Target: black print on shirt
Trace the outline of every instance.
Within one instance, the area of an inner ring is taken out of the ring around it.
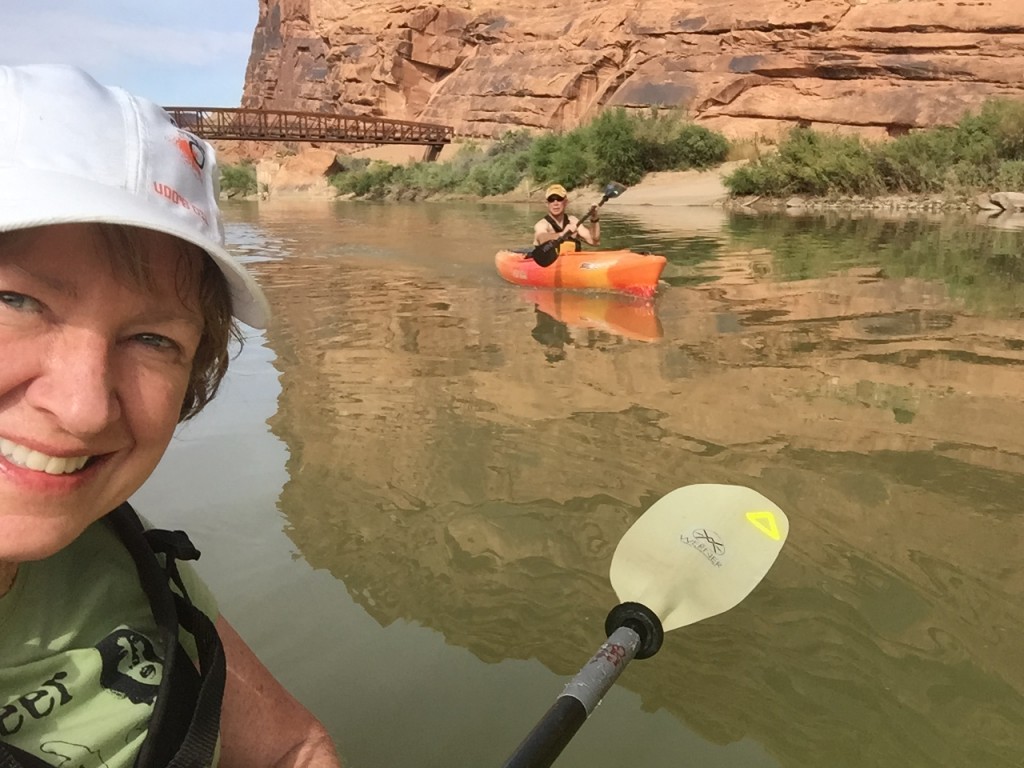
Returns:
[[[150,639],[130,629],[120,629],[105,637],[96,647],[102,658],[101,685],[119,695],[126,697],[134,704],[152,704],[156,696],[163,674],[163,659],[158,656]]]
[[[0,708],[0,737],[12,736],[21,730],[27,718],[38,720],[48,716],[56,708],[64,705],[71,701],[73,697],[63,682],[68,676],[68,672],[57,672],[37,689],[24,694]]]

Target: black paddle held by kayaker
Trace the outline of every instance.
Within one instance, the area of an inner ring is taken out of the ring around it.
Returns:
[[[606,642],[578,673],[506,763],[503,768],[549,768],[632,659],[644,659],[659,651],[665,632],[694,623],[728,610],[743,600],[764,578],[783,546],[789,527],[784,511],[753,489],[734,485],[700,484],[678,488],[659,500],[632,525],[615,548],[610,569],[611,585],[622,602],[610,611],[605,623]]]
[[[558,259],[560,245],[574,235],[567,231],[558,237],[536,246],[528,256],[542,267],[548,267]],[[599,202],[591,207],[587,214],[578,223],[583,224],[590,220],[601,206],[608,200],[617,197],[626,191],[627,187],[616,182],[611,182],[605,187],[603,195]]]

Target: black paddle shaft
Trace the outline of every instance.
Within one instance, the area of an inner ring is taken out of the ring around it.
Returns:
[[[597,652],[567,685],[562,693],[505,764],[502,768],[549,768],[617,679],[628,663],[633,659],[644,644],[641,634],[629,626],[621,626],[614,630]]]
[[[560,696],[553,704],[504,765],[503,768],[549,768],[588,717],[586,709],[581,701],[571,696]]]

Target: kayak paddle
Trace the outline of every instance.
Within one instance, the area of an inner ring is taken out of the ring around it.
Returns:
[[[660,499],[631,526],[615,548],[610,569],[610,581],[621,603],[611,610],[604,625],[608,639],[568,685],[506,763],[503,768],[549,768],[631,660],[647,658],[659,650],[665,632],[709,618],[736,606],[761,582],[780,551],[788,533],[788,521],[783,510],[753,489],[734,485],[700,484],[678,488]]]
[[[545,242],[535,247],[528,256],[542,267],[546,267],[555,262],[559,254],[559,246],[572,236],[568,231],[556,238]],[[580,224],[590,220],[601,206],[609,199],[617,197],[626,191],[627,187],[616,182],[609,182],[605,188],[603,196],[597,204],[593,205],[585,216],[580,220]]]

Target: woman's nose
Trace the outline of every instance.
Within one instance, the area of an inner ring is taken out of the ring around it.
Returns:
[[[113,362],[112,346],[107,339],[94,333],[83,332],[67,336],[53,346],[44,370],[38,380],[33,383],[31,389],[32,404],[52,414],[65,432],[80,436],[99,434],[122,415]]]

